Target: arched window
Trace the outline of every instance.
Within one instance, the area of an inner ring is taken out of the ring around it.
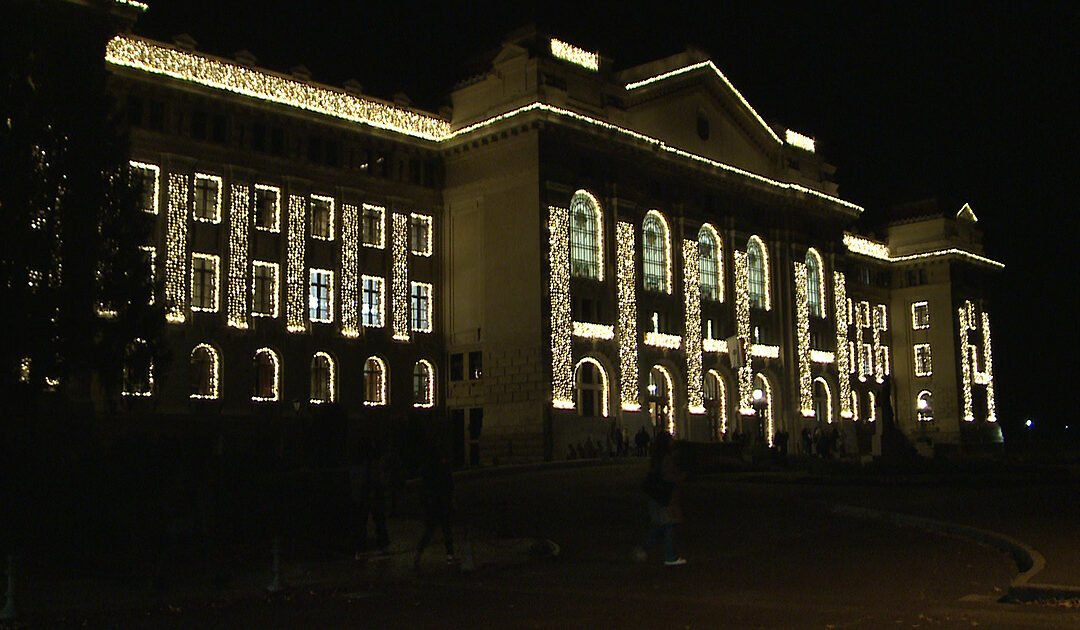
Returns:
[[[579,416],[590,417],[609,417],[609,384],[607,374],[602,365],[595,359],[587,357],[580,360],[575,368],[575,403]]]
[[[215,399],[219,397],[219,356],[217,350],[207,344],[200,344],[193,349],[190,357],[191,375],[191,398],[198,398]]]
[[[313,356],[310,373],[311,402],[315,404],[333,402],[335,399],[335,368],[333,360],[327,353],[319,352]]]
[[[874,422],[876,419],[876,397],[873,391],[867,393],[867,400],[868,404],[867,419],[868,422]]]
[[[720,243],[719,238],[712,225],[705,223],[699,231],[698,238],[698,253],[699,281],[702,298],[717,301],[722,300],[722,268]]]
[[[819,377],[814,380],[813,387],[813,391],[815,414],[818,420],[823,422],[832,423],[833,419],[831,392],[826,381]]]
[[[254,368],[254,387],[252,401],[279,401],[279,382],[280,366],[277,353],[269,348],[261,348],[255,352],[253,364]]]
[[[134,339],[126,348],[124,355],[122,374],[123,396],[151,396],[153,387],[153,365],[149,346],[144,339]]]
[[[595,197],[586,191],[578,190],[572,198],[570,209],[570,248],[571,274],[575,277],[603,280],[603,235],[600,209]]]
[[[368,406],[381,406],[387,404],[387,393],[386,389],[387,373],[385,364],[381,358],[372,356],[365,361],[363,372],[365,393],[364,404]]]
[[[675,434],[675,408],[672,378],[667,369],[656,364],[650,371],[648,387],[649,397],[649,407],[655,428]]]
[[[774,443],[774,398],[771,384],[765,375],[761,373],[756,373],[753,380],[752,395],[755,410],[761,414],[763,424],[762,431],[770,446]]]
[[[932,392],[924,390],[918,394],[916,402],[917,418],[919,422],[929,422],[933,421],[933,409]]]
[[[771,308],[769,298],[768,275],[768,262],[767,253],[763,242],[755,235],[750,238],[747,247],[748,285],[751,305],[756,308],[767,310]]]
[[[727,432],[727,417],[726,388],[723,380],[715,370],[708,370],[704,375],[703,387],[704,403],[710,421],[712,438],[720,441]]]
[[[643,232],[644,289],[648,291],[663,292],[671,293],[670,272],[671,259],[670,252],[670,239],[666,221],[660,213],[655,210],[650,210],[642,223]]]
[[[806,254],[805,261],[807,272],[806,287],[808,299],[809,313],[812,317],[824,317],[824,285],[822,281],[822,262],[819,254],[814,248],[810,248]]]
[[[858,393],[853,390],[850,393],[850,403],[852,411],[852,420],[857,422],[860,418],[859,399]]]
[[[431,363],[427,360],[421,359],[414,364],[413,377],[413,407],[429,408],[434,406],[435,397],[434,386],[434,369]]]

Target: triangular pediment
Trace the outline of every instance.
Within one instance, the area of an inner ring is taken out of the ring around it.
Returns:
[[[978,219],[970,205],[966,202],[956,214],[956,219],[961,220],[965,220],[973,222],[978,222]]]

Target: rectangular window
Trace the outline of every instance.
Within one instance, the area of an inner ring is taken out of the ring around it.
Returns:
[[[430,256],[432,253],[432,218],[429,216],[412,213],[410,214],[409,233],[410,250],[414,254],[424,256]]]
[[[252,306],[252,315],[260,317],[269,317],[274,318],[278,317],[278,287],[279,267],[277,263],[253,261]]]
[[[313,322],[329,323],[333,321],[332,312],[333,306],[332,293],[333,275],[332,271],[312,268],[310,272],[309,291],[309,319]]]
[[[222,179],[217,176],[195,173],[195,194],[194,217],[197,221],[216,223],[221,223],[221,212]]]
[[[886,305],[882,304],[878,304],[876,307],[876,317],[875,326],[884,331],[888,330],[888,314]]]
[[[148,278],[150,282],[150,289],[149,304],[153,305],[155,301],[156,281],[156,248],[152,246],[140,246],[140,249],[147,255],[147,263],[149,270]]]
[[[158,166],[139,162],[131,161],[130,163],[132,178],[132,183],[138,192],[140,209],[147,213],[158,214],[159,190],[159,182],[160,170]]]
[[[482,351],[474,351],[469,353],[468,357],[469,361],[469,380],[478,380],[482,378]]]
[[[280,188],[259,184],[255,184],[255,228],[275,232],[280,232]]]
[[[455,353],[450,355],[449,368],[449,377],[451,381],[461,381],[464,377],[464,355],[461,353]]]
[[[410,308],[411,330],[418,332],[432,332],[431,311],[431,298],[432,284],[412,282],[410,293]]]
[[[911,304],[912,316],[912,328],[917,330],[920,329],[928,329],[930,325],[928,302],[924,301]]]
[[[914,347],[914,361],[915,375],[918,377],[928,377],[932,375],[931,349],[930,344],[916,344]]]
[[[855,351],[856,346],[854,342],[848,341],[848,362],[849,372],[852,374],[856,373],[857,369],[857,359]]]
[[[334,216],[334,201],[332,198],[318,195],[311,195],[311,234],[313,238],[324,240],[333,240],[334,236],[333,230]]]
[[[361,232],[361,240],[364,246],[379,248],[381,249],[385,247],[385,208],[368,204],[363,204],[362,209]]]
[[[362,276],[362,307],[361,318],[363,327],[383,327],[384,282],[382,278],[369,276]]]
[[[872,363],[873,355],[873,350],[871,344],[863,343],[860,347],[860,354],[859,358],[860,366],[859,370],[860,380],[868,375],[873,374],[873,367]]]
[[[214,312],[218,311],[218,290],[219,256],[206,254],[192,253],[191,300],[191,310],[196,311],[205,311]]]

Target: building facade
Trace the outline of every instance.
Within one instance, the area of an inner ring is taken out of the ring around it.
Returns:
[[[1002,265],[984,256],[972,208],[885,225],[880,240],[852,232],[864,209],[837,196],[833,167],[817,155],[812,138],[765,122],[713,63],[694,49],[622,71],[604,57],[532,31],[512,35],[492,58],[489,69],[454,88],[452,115],[440,116],[364,96],[354,84],[339,89],[314,82],[302,67],[287,75],[261,69],[248,53],[228,60],[198,53],[190,40],[168,44],[120,34],[107,45],[106,61],[131,128],[132,168],[143,183],[143,209],[158,216],[155,241],[147,247],[168,304],[170,363],[130,370],[128,407],[151,406],[160,413],[260,418],[333,403],[352,422],[418,432],[428,426],[447,431],[461,465],[564,457],[568,446],[650,426],[693,441],[730,440],[736,433],[764,445],[789,435],[793,450],[804,428],[837,426],[850,453],[871,454],[885,414],[926,452],[976,443],[996,425],[987,281]]]

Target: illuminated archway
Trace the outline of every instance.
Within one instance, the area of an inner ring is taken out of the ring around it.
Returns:
[[[610,413],[610,386],[607,371],[599,361],[591,357],[584,357],[576,365],[574,371],[575,393],[575,405],[580,416],[608,417]]]
[[[813,392],[815,415],[819,421],[824,421],[830,424],[833,422],[833,413],[832,394],[827,382],[824,378],[818,377],[813,381]]]
[[[650,415],[653,419],[654,427],[665,430],[675,436],[675,406],[673,382],[670,372],[664,367],[660,365],[655,365],[650,369],[648,386]]]

